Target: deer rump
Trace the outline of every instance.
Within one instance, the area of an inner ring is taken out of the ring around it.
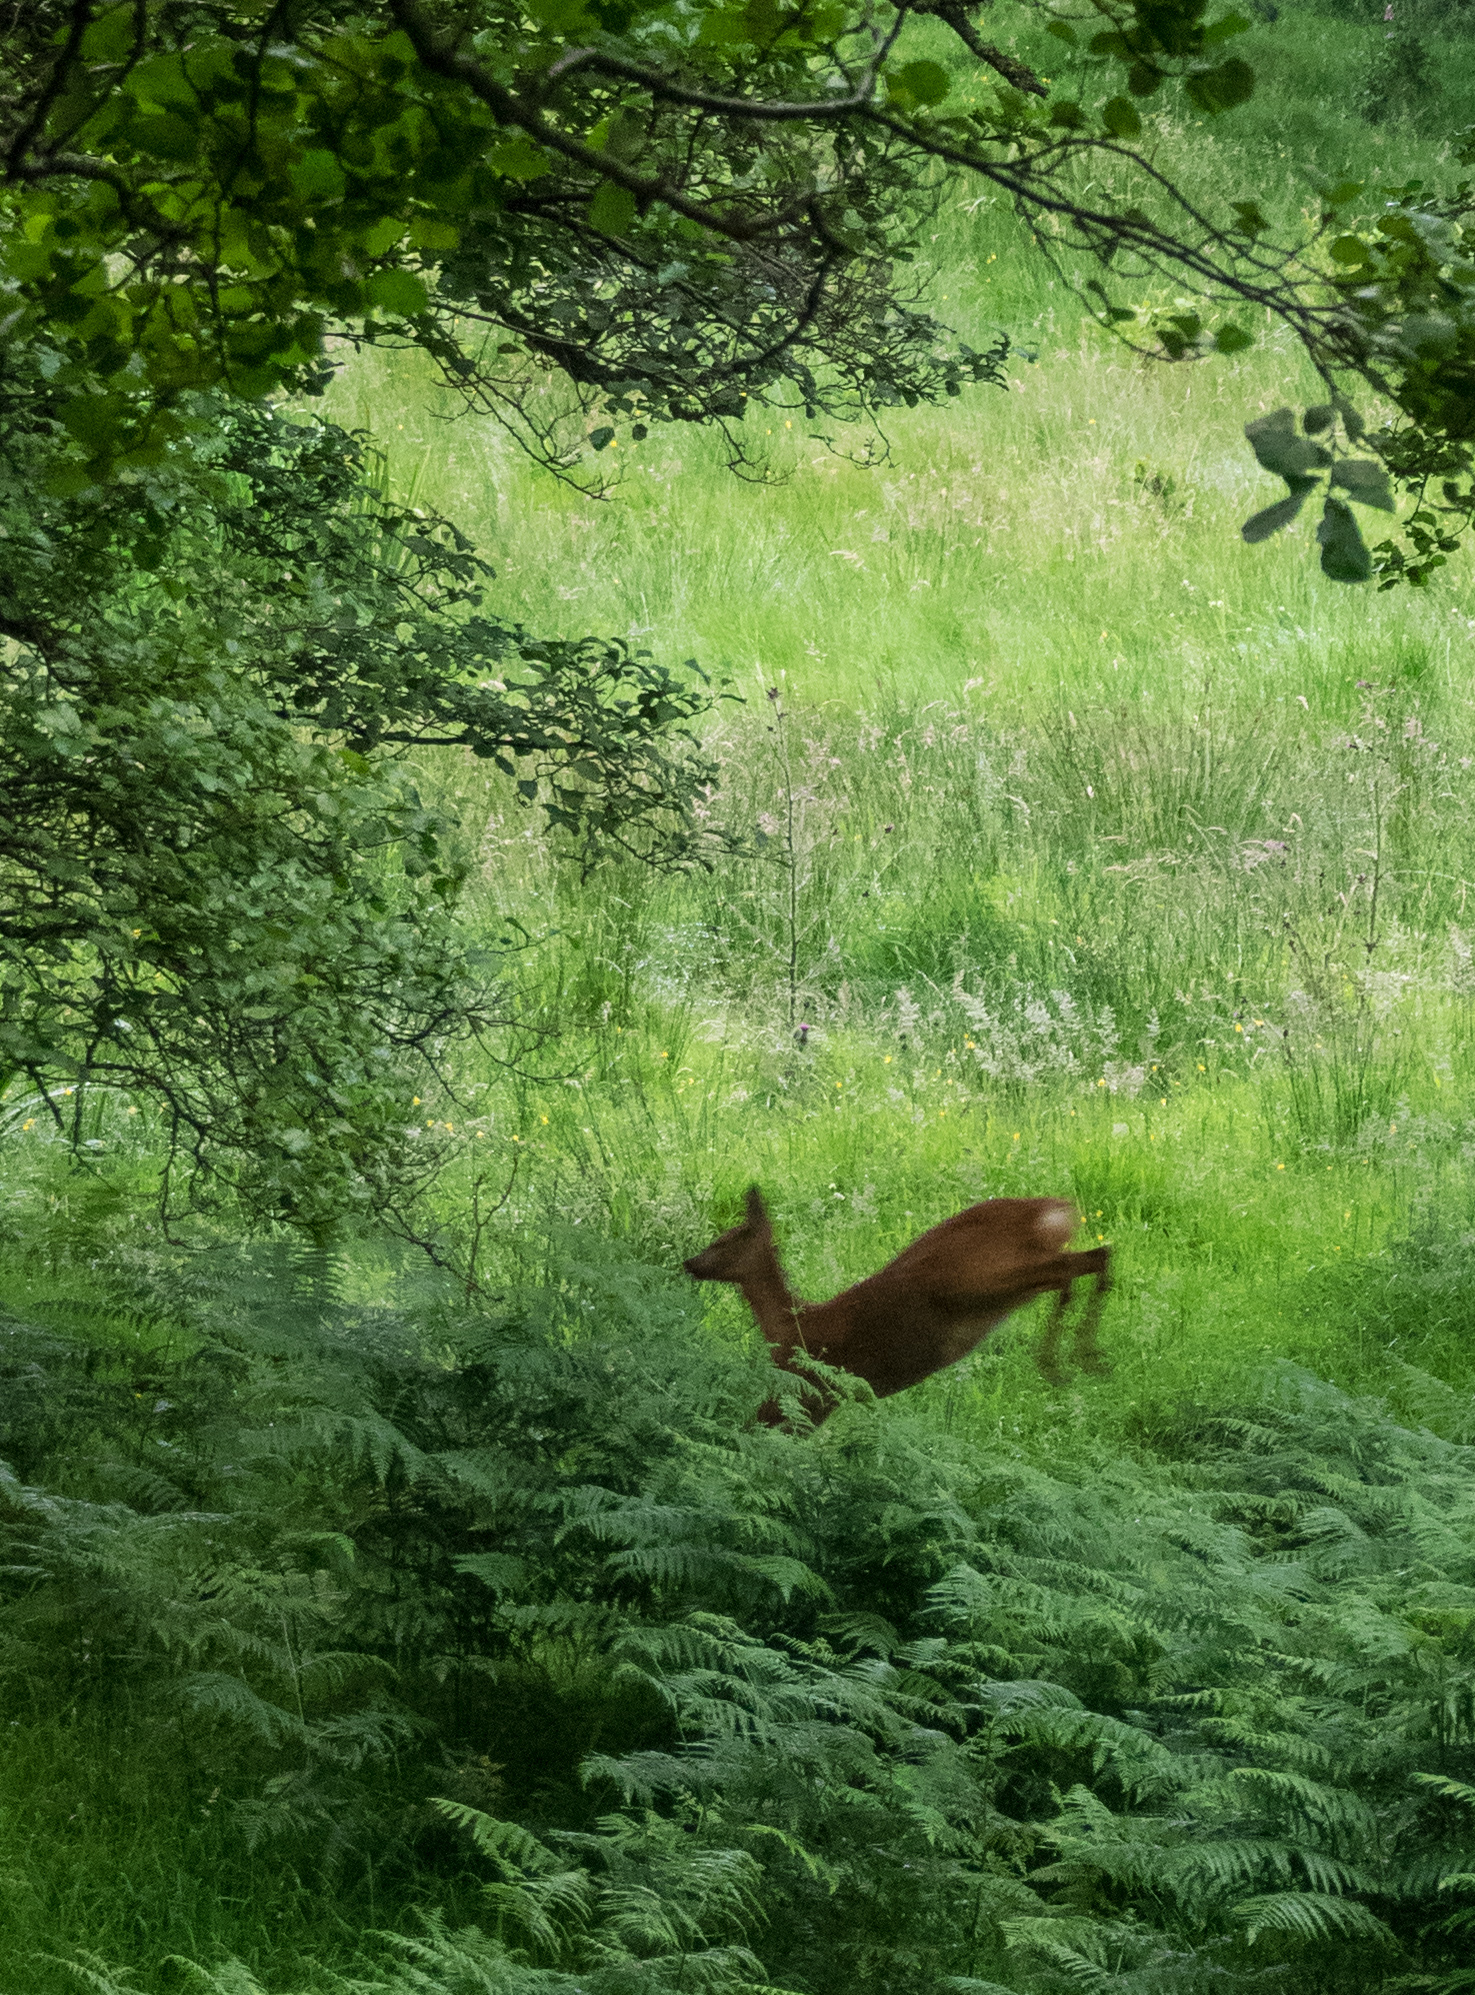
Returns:
[[[800,1375],[806,1357],[863,1378],[879,1398],[899,1392],[967,1355],[1013,1311],[1043,1293],[1058,1297],[1036,1356],[1040,1370],[1053,1384],[1065,1381],[1060,1349],[1074,1280],[1094,1274],[1095,1288],[1076,1328],[1072,1356],[1077,1368],[1100,1375],[1109,1370],[1095,1339],[1109,1280],[1110,1248],[1063,1251],[1077,1223],[1073,1207],[1059,1199],[994,1199],[971,1207],[926,1232],[878,1272],[824,1303],[804,1303],[793,1297],[777,1256],[771,1224],[757,1187],[747,1193],[747,1218],[683,1264],[693,1279],[728,1282],[742,1291],[779,1367]],[[802,1404],[816,1426],[834,1409],[838,1397],[811,1375],[801,1393]],[[776,1399],[761,1408],[759,1420],[776,1425],[784,1417]]]

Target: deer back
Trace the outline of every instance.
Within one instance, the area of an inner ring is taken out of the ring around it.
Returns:
[[[1094,1271],[1099,1256],[1061,1251],[1077,1223],[1074,1209],[1066,1201],[998,1199],[978,1204],[928,1230],[885,1267],[829,1303],[803,1309],[799,1320],[806,1347],[864,1378],[882,1395],[899,1390],[966,1355],[1017,1307],[1040,1293],[1066,1288],[1078,1276]]]

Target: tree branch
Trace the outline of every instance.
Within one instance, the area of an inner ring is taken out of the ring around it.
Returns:
[[[416,0],[390,0],[390,11],[412,43],[421,62],[433,74],[462,83],[504,123],[519,128],[541,145],[631,192],[642,205],[658,201],[684,217],[732,241],[750,242],[785,226],[804,208],[802,200],[765,218],[748,219],[713,203],[693,200],[666,178],[641,174],[610,154],[573,138],[550,123],[541,112],[498,82],[478,61],[447,45],[432,29]],[[806,106],[804,116],[814,116],[814,110]]]
[[[17,172],[20,161],[42,129],[51,110],[61,94],[67,73],[80,50],[82,40],[92,19],[91,0],[74,0],[66,43],[57,55],[50,73],[30,113],[12,139],[7,156],[5,179],[12,181],[19,177],[30,177]]]
[[[992,68],[1016,89],[1045,98],[1049,92],[1028,66],[993,45],[982,41],[967,18],[965,8],[956,0],[911,0],[911,11],[918,15],[932,16],[941,20],[952,30],[976,58]]]

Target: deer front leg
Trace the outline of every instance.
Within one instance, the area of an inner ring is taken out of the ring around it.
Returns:
[[[1109,1376],[1113,1367],[1098,1348],[1097,1334],[1105,1299],[1112,1286],[1111,1276],[1104,1267],[1097,1275],[1094,1287],[1076,1331],[1073,1352],[1074,1363],[1081,1370],[1099,1376]]]
[[[1058,1386],[1065,1384],[1065,1374],[1060,1361],[1060,1349],[1065,1317],[1069,1304],[1072,1285],[1068,1280],[1059,1292],[1036,1356],[1037,1367],[1049,1383]]]

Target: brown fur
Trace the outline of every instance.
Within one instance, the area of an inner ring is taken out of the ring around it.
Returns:
[[[1036,1356],[1040,1369],[1053,1384],[1064,1382],[1059,1349],[1073,1280],[1094,1273],[1096,1286],[1075,1332],[1073,1355],[1078,1368],[1100,1374],[1110,1370],[1095,1341],[1102,1307],[1110,1285],[1110,1248],[1062,1251],[1077,1222],[1071,1205],[1056,1199],[995,1199],[971,1207],[924,1233],[883,1269],[825,1303],[801,1303],[791,1293],[776,1254],[771,1224],[757,1187],[747,1194],[747,1218],[683,1264],[695,1279],[733,1283],[747,1299],[777,1365],[791,1371],[805,1355],[861,1377],[880,1398],[902,1390],[965,1356],[1015,1309],[1042,1293],[1055,1292],[1058,1298]],[[835,1396],[813,1383],[802,1394],[816,1425],[834,1409]],[[772,1400],[759,1414],[770,1425],[783,1417]]]

